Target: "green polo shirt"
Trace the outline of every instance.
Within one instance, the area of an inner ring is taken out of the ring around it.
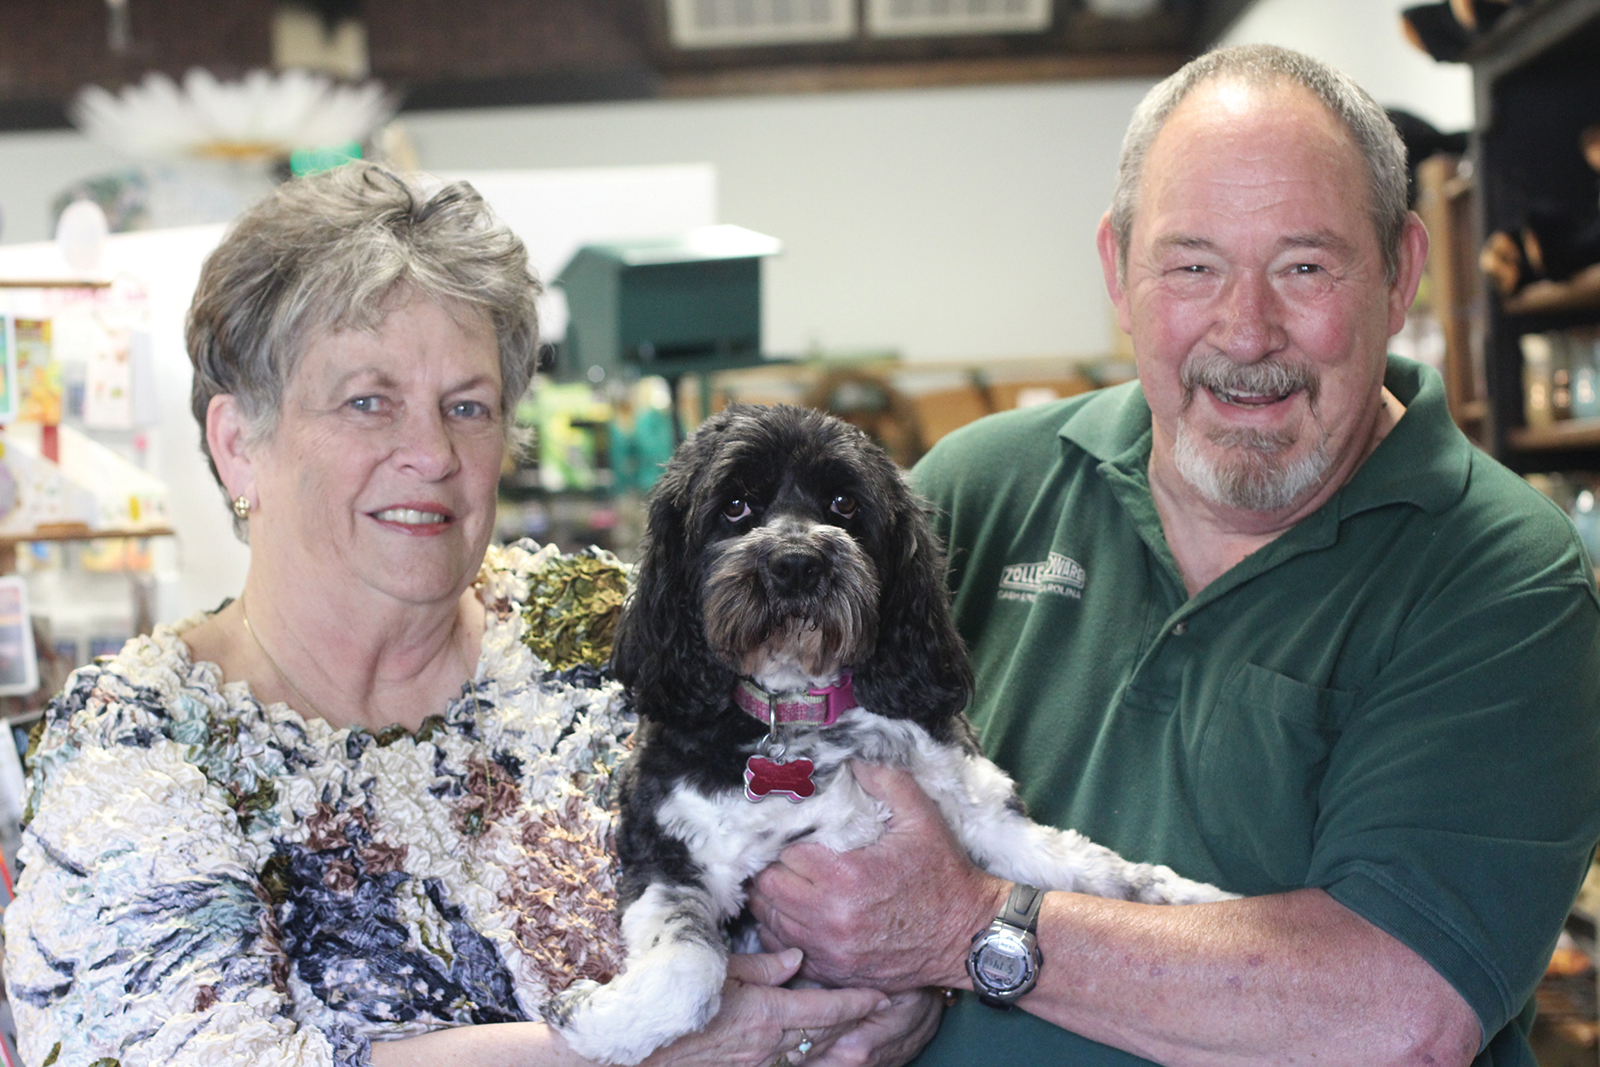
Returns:
[[[1571,523],[1553,504],[1471,445],[1450,421],[1439,376],[1412,362],[1391,359],[1385,382],[1408,411],[1350,482],[1321,508],[1191,598],[1184,588],[1149,493],[1151,414],[1137,383],[983,420],[945,438],[913,472],[949,547],[957,622],[972,649],[978,685],[972,715],[987,753],[1015,777],[1035,819],[1080,830],[1136,860],[1167,863],[1182,874],[1251,896],[1318,886],[1428,959],[1479,1014],[1487,1045],[1475,1064],[1527,1064],[1531,995],[1600,833],[1600,604],[1593,573]],[[1146,1063],[1018,1012],[999,1013],[961,997],[919,1065]]]

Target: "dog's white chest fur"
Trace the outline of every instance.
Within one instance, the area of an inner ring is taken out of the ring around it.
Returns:
[[[842,852],[870,843],[880,836],[889,812],[861,789],[846,764],[851,752],[814,730],[790,741],[784,759],[812,761],[816,794],[796,802],[774,793],[754,802],[743,793],[725,792],[710,796],[681,783],[656,814],[662,830],[684,842],[705,871],[707,887],[720,913],[737,914],[744,904],[744,882],[776,859],[785,846],[805,839]],[[858,708],[842,715],[838,727],[853,734],[887,722]]]

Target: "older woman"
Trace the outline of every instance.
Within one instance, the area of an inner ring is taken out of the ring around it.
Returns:
[[[427,191],[377,167],[359,165],[288,185],[240,219],[205,265],[187,332],[206,452],[252,552],[244,589],[218,611],[131,641],[119,656],[79,671],[50,707],[30,760],[29,808],[18,897],[5,913],[6,976],[28,1064],[564,1064],[576,1058],[537,1018],[540,1002],[575,976],[606,977],[621,965],[610,905],[607,794],[629,732],[614,685],[580,662],[557,662],[548,615],[525,605],[536,594],[580,586],[619,596],[619,568],[601,555],[564,559],[530,545],[488,549],[513,403],[529,382],[536,358],[535,290],[523,247],[465,184]],[[813,1060],[897,1056],[932,1024],[925,1000],[894,1005],[872,990],[782,990],[798,955],[739,958],[720,1013],[705,1032],[656,1053],[660,1062],[767,1064],[804,1046]]]

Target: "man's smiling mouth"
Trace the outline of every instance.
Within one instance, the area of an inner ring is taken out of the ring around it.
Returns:
[[[1231,390],[1209,386],[1208,390],[1219,402],[1232,406],[1248,408],[1269,406],[1287,399],[1299,390],[1269,393],[1259,393]]]
[[[1184,408],[1188,407],[1199,390],[1205,390],[1220,404],[1243,410],[1262,410],[1291,399],[1303,391],[1314,409],[1317,402],[1320,382],[1311,368],[1300,362],[1286,363],[1276,357],[1269,357],[1250,363],[1240,363],[1217,352],[1209,352],[1190,358],[1180,369],[1180,382],[1185,392]]]

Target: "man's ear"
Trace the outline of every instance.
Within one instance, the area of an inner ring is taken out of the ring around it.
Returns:
[[[245,496],[254,508],[259,502],[255,496],[254,473],[249,446],[248,423],[235,396],[231,394],[219,394],[212,397],[207,408],[205,431],[208,449],[219,476],[230,498]]]
[[[1126,293],[1119,268],[1119,251],[1117,238],[1111,224],[1110,211],[1103,215],[1097,228],[1096,241],[1107,291],[1115,309],[1119,326],[1124,333],[1131,333],[1131,317]]]
[[[1389,336],[1393,336],[1403,328],[1409,310],[1415,298],[1426,263],[1429,245],[1429,239],[1423,222],[1415,212],[1409,212],[1399,243],[1396,276],[1389,293]]]

